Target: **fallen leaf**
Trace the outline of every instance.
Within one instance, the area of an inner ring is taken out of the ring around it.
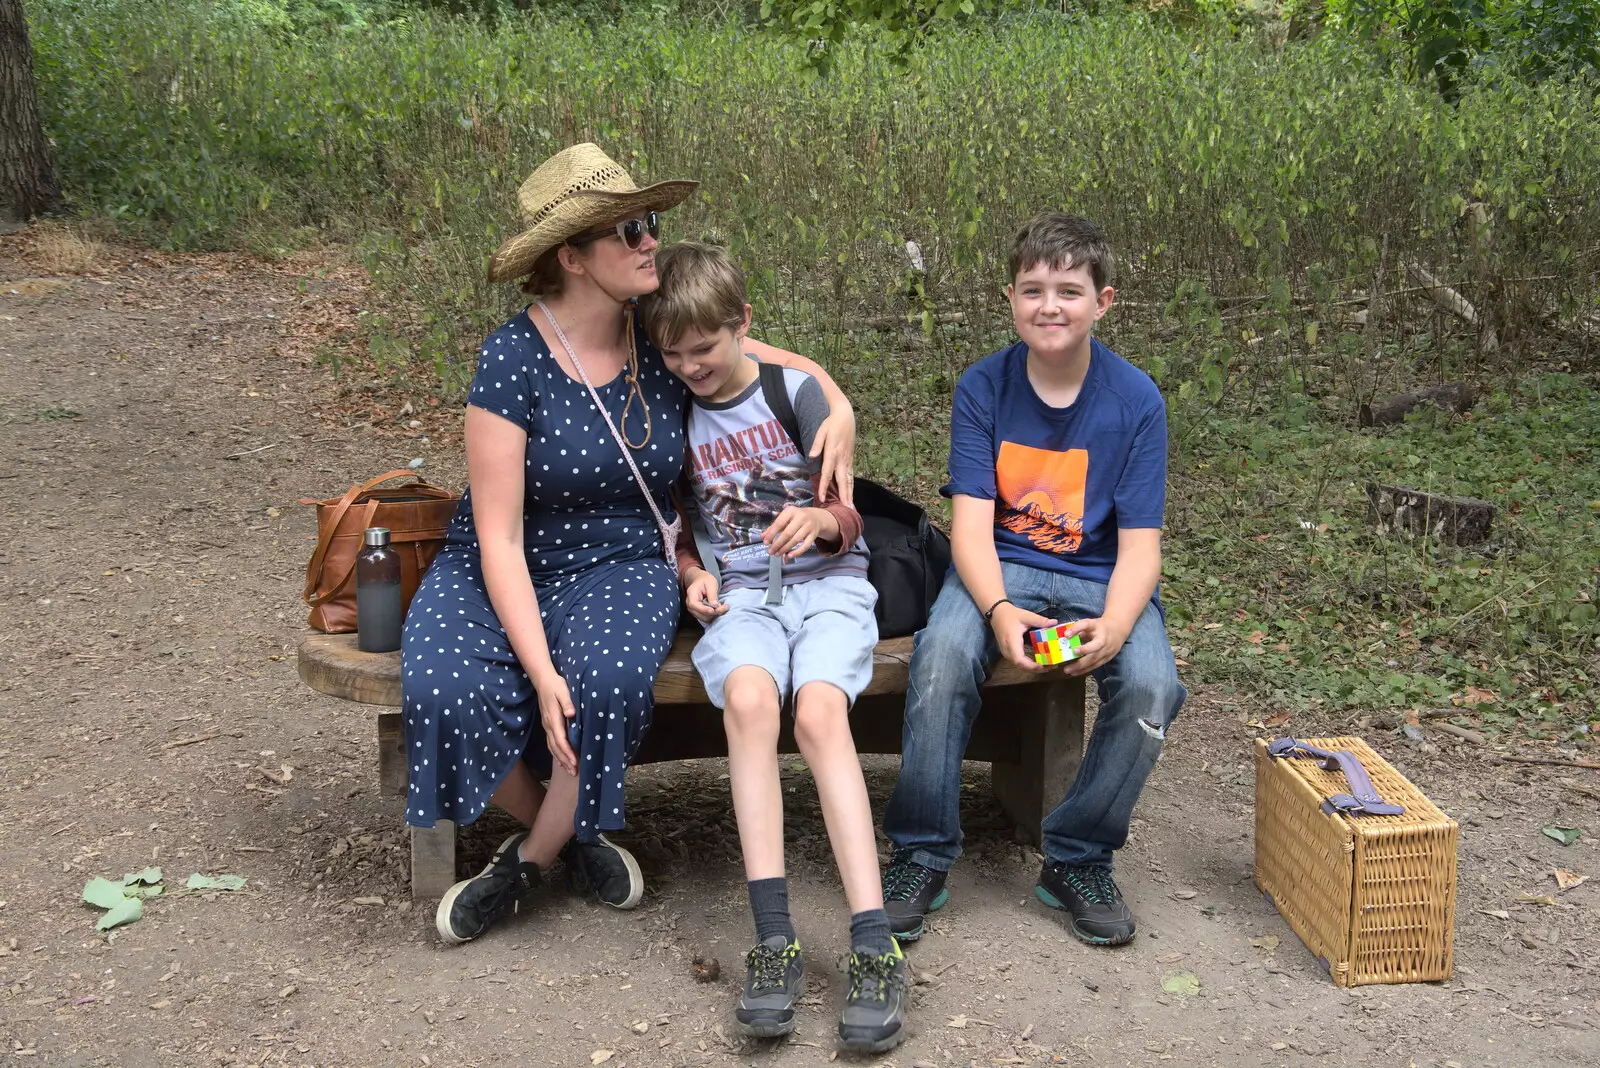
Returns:
[[[163,878],[163,870],[158,867],[148,867],[139,872],[125,874],[123,882],[125,886],[131,886],[135,884],[153,885],[161,882]]]
[[[1459,704],[1467,706],[1496,703],[1498,699],[1496,692],[1486,688],[1474,686],[1467,686],[1463,692]]]
[[[614,1050],[601,1048],[594,1050],[590,1056],[591,1065],[599,1065],[611,1059],[615,1054]]]
[[[118,904],[103,915],[95,927],[99,931],[105,931],[124,924],[134,922],[142,917],[142,900],[137,897],[129,897],[124,899]]]
[[[1506,910],[1495,910],[1479,909],[1478,912],[1502,920],[1510,920],[1510,913]]]
[[[85,885],[83,892],[83,901],[103,909],[111,909],[119,907],[127,899],[122,884],[106,879],[97,877],[89,880]]]
[[[1588,875],[1583,875],[1567,870],[1556,868],[1549,873],[1555,878],[1558,891],[1567,891],[1579,885],[1588,879]]]
[[[267,516],[273,518],[277,518],[281,516],[281,510],[276,507],[267,507],[266,512]]]
[[[1580,839],[1584,833],[1581,828],[1563,827],[1552,825],[1548,825],[1541,828],[1541,833],[1565,846],[1570,846]]]
[[[968,1018],[963,1014],[951,1017],[947,1022],[946,1026],[951,1028],[962,1029],[967,1028]]]
[[[1280,946],[1280,940],[1279,936],[1269,934],[1252,939],[1250,944],[1254,947],[1269,952],[1274,951]]]
[[[1280,711],[1267,718],[1264,725],[1269,728],[1273,728],[1281,726],[1289,722],[1293,714],[1288,711]]]
[[[1517,897],[1518,902],[1532,904],[1547,906],[1555,906],[1557,903],[1555,899],[1548,895],[1538,895],[1524,892]]]
[[[193,872],[188,878],[184,888],[191,890],[207,890],[236,891],[241,889],[245,886],[247,881],[244,877],[232,874],[222,874],[215,876],[209,876]]]
[[[1214,630],[1222,628],[1222,624],[1214,622],[1205,624],[1202,629],[1207,630]]]
[[[1245,640],[1251,644],[1259,645],[1263,643],[1266,637],[1263,631],[1256,629],[1251,632],[1247,635]]]
[[[1181,889],[1173,892],[1172,896],[1179,900],[1190,900],[1198,897],[1198,891],[1190,889]]]
[[[1173,972],[1164,977],[1161,982],[1161,988],[1165,992],[1182,996],[1197,996],[1200,990],[1200,982],[1197,976],[1190,972]]]

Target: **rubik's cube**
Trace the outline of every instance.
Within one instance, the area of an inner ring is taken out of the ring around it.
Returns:
[[[1064,634],[1072,624],[1063,624],[1052,627],[1031,630],[1026,633],[1025,639],[1028,649],[1036,663],[1043,665],[1055,665],[1075,660],[1082,640],[1075,634],[1068,637]]]

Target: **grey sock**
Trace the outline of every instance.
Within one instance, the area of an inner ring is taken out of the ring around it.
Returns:
[[[780,935],[792,942],[796,936],[789,910],[786,876],[749,881],[747,887],[756,929],[756,940],[761,943],[776,935]]]
[[[892,952],[894,943],[885,909],[879,908],[852,914],[850,943],[853,951],[861,951],[879,955]]]

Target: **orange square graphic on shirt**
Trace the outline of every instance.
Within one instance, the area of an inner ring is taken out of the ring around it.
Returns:
[[[1002,441],[996,464],[997,488],[1001,506],[997,514],[997,522],[1007,529],[1025,536],[1041,551],[1055,553],[1075,553],[1081,545],[1083,532],[1082,524],[1089,457],[1087,449],[1052,451]]]

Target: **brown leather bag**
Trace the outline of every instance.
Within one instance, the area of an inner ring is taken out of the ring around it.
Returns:
[[[446,534],[460,497],[421,478],[402,486],[377,489],[382,483],[414,474],[400,468],[353,487],[341,497],[324,500],[302,499],[299,503],[316,505],[318,513],[318,542],[307,568],[303,600],[311,607],[309,626],[328,633],[344,633],[356,631],[355,563],[362,547],[364,530],[374,526],[390,528],[391,543],[401,560],[402,612],[407,608],[426,570],[444,543]]]

